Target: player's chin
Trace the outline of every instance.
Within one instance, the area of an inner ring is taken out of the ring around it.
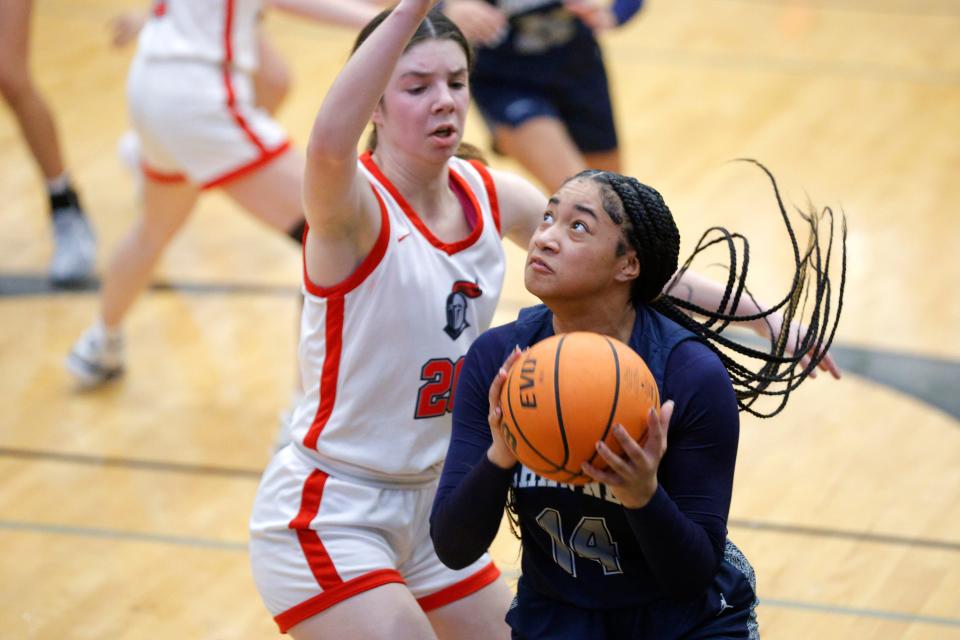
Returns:
[[[529,292],[542,300],[546,297],[550,297],[556,288],[556,284],[553,274],[541,272],[533,268],[529,264],[525,267],[524,274],[524,281],[525,287]]]

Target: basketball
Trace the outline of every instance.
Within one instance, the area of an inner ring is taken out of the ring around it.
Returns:
[[[536,344],[523,353],[510,369],[501,393],[502,429],[508,445],[522,464],[542,477],[568,484],[585,484],[593,480],[581,471],[581,463],[588,462],[601,469],[607,465],[594,446],[600,439],[618,454],[623,452],[611,429],[621,423],[635,440],[641,441],[646,433],[648,410],[660,408],[658,387],[642,358],[625,344],[613,338],[590,332],[574,332],[550,337]]]

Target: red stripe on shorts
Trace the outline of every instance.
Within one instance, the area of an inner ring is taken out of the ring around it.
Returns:
[[[224,49],[223,78],[227,95],[227,107],[231,116],[247,137],[257,148],[261,155],[266,155],[268,151],[262,142],[251,129],[243,116],[237,109],[234,89],[231,76],[233,69],[232,31],[234,12],[234,0],[227,0],[225,12]]]
[[[326,351],[323,364],[320,385],[320,400],[317,412],[305,438],[302,444],[311,449],[315,449],[321,432],[329,419],[335,403],[340,360],[341,361],[345,298],[339,296],[326,298],[326,320],[325,345]]]
[[[328,590],[341,585],[343,582],[316,531],[310,528],[311,523],[316,516],[319,510],[325,483],[329,475],[325,473],[316,468],[304,483],[299,514],[288,524],[289,528],[295,530],[305,557],[312,572],[321,588]]]
[[[290,147],[290,141],[288,140],[276,148],[264,154],[262,154],[250,162],[234,169],[226,173],[211,179],[200,186],[203,190],[221,187],[228,183],[245,176],[267,164],[287,151]]]
[[[186,181],[186,176],[181,173],[166,173],[153,169],[141,161],[140,168],[144,176],[150,180],[161,183],[168,184],[180,183]]]
[[[422,597],[417,600],[423,611],[428,612],[461,599],[478,591],[499,578],[500,572],[492,562],[478,572],[461,581],[428,596]]]
[[[397,571],[389,569],[385,569],[372,572],[346,582],[333,591],[319,594],[273,617],[281,632],[285,633],[292,627],[338,603],[364,592],[389,583],[404,583],[403,579]]]

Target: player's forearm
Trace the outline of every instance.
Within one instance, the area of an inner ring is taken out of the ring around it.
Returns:
[[[734,308],[729,299],[723,305],[724,286],[696,272],[687,270],[674,287],[669,292],[671,296],[688,301],[702,308],[730,315],[745,316],[755,315],[767,309],[744,293]],[[769,335],[769,329],[763,320],[743,321],[742,326],[749,328],[761,335]]]
[[[429,8],[428,3],[408,3],[421,6],[409,7],[403,2],[377,27],[350,58],[328,91],[314,122],[308,147],[308,162],[333,165],[355,162],[356,147],[376,106],[385,90],[396,63]]]
[[[379,11],[379,6],[353,0],[268,0],[268,4],[272,7],[296,15],[318,21],[359,29],[370,21]]]
[[[626,510],[628,520],[648,564],[660,587],[667,596],[679,598],[691,597],[703,591],[713,578],[720,560],[709,537],[704,529],[685,516],[661,485],[652,498],[642,509]]]
[[[498,531],[513,470],[502,468],[492,463],[485,454],[470,471],[463,476],[459,485],[449,492],[438,492],[430,520],[431,536],[437,555],[445,565],[454,569],[464,568],[479,558],[491,545]]]

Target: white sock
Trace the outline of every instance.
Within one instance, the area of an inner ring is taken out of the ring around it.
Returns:
[[[47,190],[52,195],[58,195],[64,193],[70,186],[69,174],[67,172],[63,172],[62,174],[54,178],[46,180]]]
[[[97,336],[105,339],[108,341],[114,341],[122,339],[122,328],[119,326],[111,328],[104,324],[102,319],[98,318],[94,325],[94,330],[97,334]]]

